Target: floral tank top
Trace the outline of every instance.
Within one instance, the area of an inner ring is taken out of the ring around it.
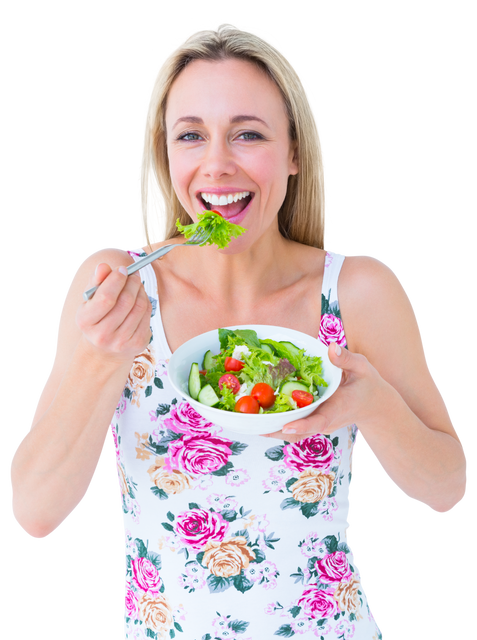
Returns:
[[[188,640],[267,640],[273,637],[331,640],[378,640],[382,637],[371,613],[360,582],[360,575],[347,542],[348,489],[351,478],[351,457],[357,429],[353,424],[329,435],[315,434],[295,444],[253,435],[240,435],[204,420],[171,386],[168,377],[168,361],[171,355],[162,324],[154,269],[149,265],[141,269],[141,277],[152,304],[151,326],[152,340],[146,350],[135,359],[111,425],[114,439],[126,534],[125,630],[127,639]],[[346,348],[337,295],[338,276],[345,257],[327,252],[325,262],[319,339],[327,345],[334,341]],[[130,252],[135,260],[146,254]]]

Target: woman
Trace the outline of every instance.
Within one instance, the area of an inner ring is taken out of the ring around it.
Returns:
[[[32,429],[21,445],[13,463],[14,507],[17,519],[30,534],[41,537],[54,530],[82,498],[92,477],[111,418],[126,522],[126,637],[242,638],[305,637],[372,639],[382,637],[368,606],[346,538],[347,499],[352,448],[358,427],[390,476],[405,492],[441,512],[451,508],[465,493],[465,458],[442,400],[428,372],[416,323],[409,302],[393,274],[383,264],[368,258],[346,258],[323,250],[323,190],[319,144],[311,113],[298,78],[283,57],[257,37],[228,27],[195,35],[166,62],[154,88],[146,131],[144,185],[151,164],[165,197],[169,223],[166,242],[183,242],[173,226],[177,217],[185,224],[210,206],[248,230],[222,251],[211,247],[175,251],[128,279],[124,269],[142,253],[105,250],[87,259],[76,275],[63,310],[56,361],[37,409]],[[270,323],[320,337],[329,347],[330,360],[344,371],[341,388],[308,418],[292,422],[268,438],[238,436],[206,422],[175,394],[167,378],[167,362],[172,352],[191,337],[220,326]],[[93,299],[82,304],[82,292],[93,284],[101,284]],[[148,254],[162,243],[144,248]]]

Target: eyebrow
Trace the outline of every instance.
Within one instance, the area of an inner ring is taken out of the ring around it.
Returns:
[[[260,122],[269,128],[268,124],[262,119],[257,116],[251,115],[238,115],[230,118],[230,124],[235,124],[244,122],[249,121],[256,121]],[[184,122],[196,124],[204,124],[202,118],[195,116],[185,116],[178,119],[173,126],[174,129],[179,123]]]

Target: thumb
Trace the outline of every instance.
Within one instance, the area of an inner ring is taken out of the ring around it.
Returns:
[[[346,368],[346,364],[348,363],[350,359],[348,350],[341,347],[339,345],[337,342],[331,342],[328,348],[328,356],[332,364],[342,369]]]
[[[365,356],[359,353],[354,353],[348,349],[339,346],[336,342],[332,342],[328,348],[328,355],[330,362],[347,373],[347,375],[352,374],[360,377],[366,374],[369,363]],[[335,352],[338,351],[339,355]]]

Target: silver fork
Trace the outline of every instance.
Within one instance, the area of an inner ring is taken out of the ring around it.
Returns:
[[[213,230],[211,227],[209,230],[199,227],[192,237],[184,243],[177,243],[163,246],[132,264],[127,267],[128,276],[150,263],[166,254],[176,247],[185,246],[191,246],[204,245],[211,235]],[[98,285],[84,292],[83,297],[85,301],[89,300],[100,286]]]

